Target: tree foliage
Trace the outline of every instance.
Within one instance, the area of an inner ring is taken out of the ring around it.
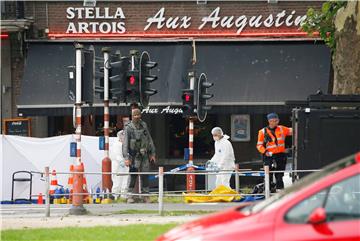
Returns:
[[[335,35],[335,26],[334,22],[336,14],[338,10],[346,5],[346,1],[328,1],[323,4],[321,10],[314,10],[313,8],[309,8],[307,12],[307,17],[302,26],[302,29],[310,35],[313,35],[314,32],[318,32],[320,36],[324,41],[326,45],[330,47],[333,52],[336,48]]]

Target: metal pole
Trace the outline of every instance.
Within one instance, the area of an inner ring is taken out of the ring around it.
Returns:
[[[158,199],[159,209],[159,215],[163,215],[163,178],[164,176],[163,167],[159,167],[159,195]]]
[[[82,130],[81,125],[81,117],[82,119],[81,111],[82,99],[81,95],[82,75],[82,56],[83,46],[80,44],[76,44],[75,49],[76,47],[76,104],[75,102],[76,110],[76,128],[75,132],[76,146],[77,149],[76,154],[76,164],[74,167],[74,172],[84,172],[84,167],[81,160],[81,134]],[[83,206],[83,196],[74,196],[72,201],[72,205],[70,209],[70,214],[79,215],[85,214],[87,212]],[[83,174],[74,174],[74,182],[73,187],[74,193],[79,193],[83,192]]]
[[[141,194],[142,194],[142,190],[141,189],[142,185],[141,178],[141,174],[139,174],[137,175],[138,181],[138,193]],[[141,199],[141,195],[137,196]]]
[[[105,147],[104,149],[105,153],[105,157],[109,157],[109,108],[109,70],[110,66],[109,59],[109,49],[105,48],[103,49],[104,59],[104,129],[105,143]]]
[[[270,169],[268,165],[266,165],[264,166],[265,180],[265,197],[267,200],[270,196],[270,176],[269,169]]]
[[[2,82],[2,76],[0,79],[0,134],[6,134],[4,133],[3,132],[3,125],[2,127],[3,120],[2,113],[3,107],[1,106],[3,106],[2,102],[3,104],[2,98],[3,100],[3,87],[4,89]],[[0,50],[0,54],[2,57],[1,51],[2,53],[2,47]]]
[[[106,47],[101,50],[103,51],[104,57],[104,128],[105,146],[104,150],[105,152],[105,156],[103,160],[102,161],[102,172],[111,172],[111,161],[109,157],[109,122],[110,118],[109,109],[109,70],[111,67],[109,58],[109,54],[111,50],[110,48]],[[112,184],[111,175],[107,174],[102,174],[102,189],[111,191],[112,188]]]
[[[187,168],[187,171],[193,171],[194,169],[195,168],[191,167],[193,164],[193,154],[194,128],[194,122],[191,116],[189,119],[189,161],[188,163],[190,167]],[[195,175],[190,174],[188,175],[187,176],[187,189],[188,191],[192,191],[196,189],[195,184]],[[190,89],[194,90],[195,80],[195,74],[194,72],[191,72],[189,73]]]
[[[235,189],[238,194],[240,189],[239,175],[238,170],[239,172],[239,164],[236,164],[235,167]]]
[[[50,217],[50,197],[49,192],[50,186],[49,169],[49,167],[45,167],[45,186],[46,184],[45,189],[46,200],[45,213],[45,217]]]
[[[191,119],[189,119],[189,164],[192,165],[193,165],[193,144],[194,136],[193,138],[194,130],[194,121]]]
[[[194,122],[192,118],[189,118],[189,164],[192,165],[193,165],[193,144],[194,138],[193,140],[194,128]],[[190,89],[193,90],[195,85],[195,74],[194,72],[190,72],[189,74],[190,84]]]
[[[76,124],[75,137],[77,146],[76,161],[76,165],[80,165],[81,163],[81,112],[82,98],[81,94],[82,82],[82,52],[83,46],[79,44],[75,45],[76,51],[76,104],[75,102],[76,108]]]

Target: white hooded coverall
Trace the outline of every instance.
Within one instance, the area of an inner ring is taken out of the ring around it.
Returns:
[[[235,158],[233,148],[231,142],[227,139],[229,139],[229,135],[223,135],[223,136],[220,140],[216,141],[215,142],[215,151],[214,155],[211,159],[210,161],[216,163],[217,167],[221,170],[233,170],[235,167]],[[216,188],[220,185],[224,185],[225,186],[230,187],[230,179],[232,174],[218,174],[220,175],[216,175]]]
[[[110,148],[110,156],[112,167],[112,172],[129,172],[129,167],[125,166],[125,161],[122,154],[122,142],[117,139],[112,145]],[[119,175],[113,174],[112,177],[113,184],[112,189],[112,193],[123,193],[127,192],[129,184],[129,175]],[[122,194],[121,197],[126,198],[126,195]],[[113,195],[116,196],[120,196],[118,195]]]

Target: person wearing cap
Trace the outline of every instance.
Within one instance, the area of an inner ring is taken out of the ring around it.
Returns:
[[[233,148],[228,135],[225,135],[220,127],[214,127],[211,132],[214,141],[215,151],[213,156],[210,161],[211,162],[215,163],[219,170],[224,170],[229,171],[235,169],[235,158]],[[230,187],[230,182],[231,174],[220,174],[216,176],[216,188],[220,185],[224,185],[225,186]]]
[[[117,133],[117,137],[116,139],[110,148],[110,156],[112,167],[112,171],[113,173],[120,172],[129,172],[129,167],[125,165],[125,160],[122,153],[122,147],[124,140],[124,131],[122,130]],[[128,191],[129,181],[129,175],[112,174],[112,180],[113,184],[112,189],[112,193],[114,193],[115,198],[119,197],[120,195],[116,193],[125,193]],[[126,196],[125,194],[121,194],[121,197],[125,198]]]
[[[267,115],[268,126],[259,130],[258,135],[257,147],[258,151],[262,154],[263,158],[264,170],[268,168],[272,170],[281,171],[285,171],[287,156],[285,152],[285,138],[292,135],[292,128],[284,127],[286,126],[279,125],[279,116],[275,113],[271,113]],[[276,189],[283,189],[284,187],[283,179],[284,173],[275,173],[276,185]],[[272,168],[273,165],[276,168]]]
[[[132,121],[125,126],[125,136],[123,146],[123,153],[126,165],[130,167],[130,172],[146,172],[150,171],[150,162],[155,163],[155,147],[149,130],[146,123],[141,120],[141,110],[135,106],[132,110]],[[140,175],[140,183],[141,183],[139,192],[143,194],[149,193],[149,186],[148,175]],[[131,175],[130,180],[130,184],[129,188],[135,194],[135,186],[137,175]],[[150,202],[149,196],[145,196],[147,197],[141,198],[141,196],[139,201]],[[134,197],[129,197],[127,200],[128,203],[134,203],[135,201]]]

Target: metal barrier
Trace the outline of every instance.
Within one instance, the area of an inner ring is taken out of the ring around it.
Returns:
[[[231,174],[235,174],[235,189],[238,194],[206,194],[209,196],[215,196],[219,197],[224,196],[257,196],[262,194],[239,194],[240,188],[239,176],[247,177],[251,176],[256,177],[265,177],[265,193],[264,191],[265,198],[269,198],[271,194],[270,191],[270,173],[298,173],[315,172],[321,170],[302,170],[280,171],[271,171],[265,166],[264,171],[252,171],[248,169],[239,169],[236,166],[235,170],[204,171],[194,171],[164,172],[163,167],[159,167],[158,172],[57,172],[57,175],[82,174],[91,175],[101,175],[105,174],[116,175],[154,175],[158,177],[158,192],[151,192],[147,194],[141,193],[131,193],[127,192],[111,193],[113,192],[107,193],[114,195],[141,196],[158,196],[158,209],[159,215],[162,215],[164,210],[164,197],[181,197],[184,195],[174,193],[181,191],[169,192],[164,192],[164,175],[212,175]],[[45,189],[46,191],[45,196],[46,200],[45,211],[45,216],[50,217],[50,197],[49,193],[50,187],[50,176],[49,167],[46,167],[44,172],[31,172],[34,173],[41,174],[41,176],[45,176]],[[80,195],[84,195],[84,193],[73,193],[69,194],[60,194],[64,196],[69,195],[77,196]],[[188,196],[202,196],[205,194],[198,194],[188,194]],[[207,190],[199,190],[202,191],[209,191]]]

